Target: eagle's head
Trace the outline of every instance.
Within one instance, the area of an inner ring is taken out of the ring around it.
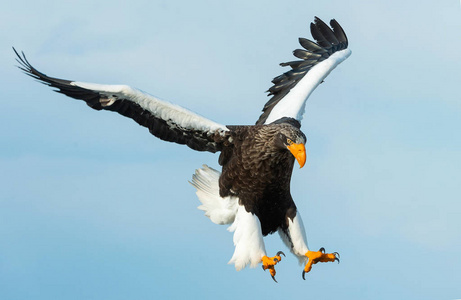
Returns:
[[[284,151],[290,151],[292,155],[296,158],[301,168],[303,167],[306,161],[306,149],[305,151],[306,136],[297,128],[293,126],[289,125],[287,126],[283,126],[276,136],[275,143],[276,147]]]

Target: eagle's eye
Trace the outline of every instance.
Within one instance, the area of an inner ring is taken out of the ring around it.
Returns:
[[[293,143],[293,141],[291,139],[287,138],[287,143],[288,145],[292,145]]]

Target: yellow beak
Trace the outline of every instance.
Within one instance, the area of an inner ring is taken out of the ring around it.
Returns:
[[[303,167],[306,161],[306,153],[304,144],[300,143],[301,144],[292,144],[288,146],[287,147],[296,159],[298,162],[301,168]]]

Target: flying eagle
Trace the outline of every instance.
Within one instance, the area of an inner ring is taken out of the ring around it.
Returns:
[[[227,126],[212,121],[181,107],[162,100],[126,85],[105,85],[53,78],[41,73],[28,62],[24,53],[20,54],[13,48],[17,56],[18,67],[28,75],[70,97],[82,100],[93,109],[114,111],[135,121],[142,126],[147,127],[151,134],[163,140],[185,145],[199,151],[220,152],[219,163],[222,167],[221,173],[205,165],[194,173],[191,184],[197,189],[197,195],[202,204],[199,208],[216,224],[230,224],[229,231],[234,232],[233,238],[235,250],[230,262],[239,270],[248,265],[254,267],[261,263],[264,270],[268,269],[275,282],[275,265],[281,261],[281,250],[272,257],[267,256],[263,237],[278,231],[283,241],[304,265],[302,277],[318,262],[339,261],[339,253],[325,253],[324,247],[316,251],[309,250],[302,221],[290,193],[290,181],[295,158],[302,168],[306,162],[305,135],[300,129],[306,101],[312,92],[336,66],[349,57],[348,40],[342,28],[336,20],[329,21],[331,28],[316,16],[314,22],[310,24],[311,33],[316,42],[303,38],[298,38],[303,49],[294,50],[293,54],[298,60],[282,63],[281,66],[290,66],[290,70],[272,80],[273,85],[267,91],[270,98],[255,125]]]

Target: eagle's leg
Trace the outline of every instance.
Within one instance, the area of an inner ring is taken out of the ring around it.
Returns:
[[[274,267],[277,263],[281,261],[281,255],[285,256],[285,254],[281,251],[280,251],[273,257],[271,257],[263,256],[261,260],[262,260],[262,266],[263,270],[265,270],[269,269],[271,275],[273,280],[276,282],[277,282],[275,278],[276,272]]]
[[[305,255],[308,259],[308,260],[307,264],[306,264],[302,274],[303,279],[305,279],[305,273],[308,273],[311,269],[313,264],[315,264],[319,262],[331,262],[338,261],[339,264],[339,253],[336,252],[332,253],[325,253],[325,249],[323,247],[316,251],[310,251],[308,250],[305,254]]]
[[[300,262],[306,263],[304,268],[302,274],[303,279],[305,279],[305,274],[309,272],[312,268],[312,265],[321,262],[328,262],[339,261],[339,255],[337,252],[331,253],[325,253],[325,249],[323,247],[318,250],[320,251],[311,251],[308,249],[306,236],[302,220],[298,213],[296,212],[293,218],[288,217],[288,226],[287,230],[279,230],[279,233],[286,244],[290,247],[292,252],[299,257]]]
[[[264,270],[269,269],[272,277],[275,282],[275,271],[274,266],[281,261],[281,255],[286,255],[280,251],[273,257],[267,257],[261,228],[261,224],[258,217],[254,214],[246,211],[245,207],[243,205],[239,205],[233,224],[229,227],[229,231],[234,232],[234,238],[233,238],[235,249],[233,256],[229,262],[235,264],[236,269],[240,270],[250,263],[250,267],[255,267],[261,262]]]

